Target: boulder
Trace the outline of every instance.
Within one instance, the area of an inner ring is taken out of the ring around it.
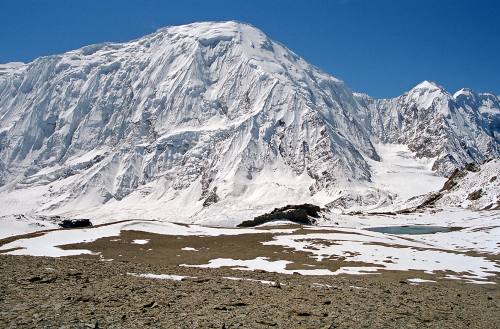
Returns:
[[[237,226],[240,227],[252,227],[263,224],[269,222],[280,220],[288,220],[300,224],[307,225],[311,225],[316,222],[315,218],[320,218],[320,214],[322,210],[319,206],[314,205],[310,204],[302,204],[300,205],[288,205],[284,207],[280,208],[275,208],[272,212],[255,217],[253,220],[244,221]]]
[[[89,219],[64,219],[63,221],[59,223],[59,227],[60,226],[64,228],[77,228],[88,227],[92,226],[92,224]]]

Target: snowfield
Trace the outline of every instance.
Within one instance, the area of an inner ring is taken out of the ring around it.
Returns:
[[[132,220],[88,229],[58,230],[48,232],[38,236],[19,239],[0,246],[0,251],[8,254],[58,257],[93,253],[87,249],[61,249],[60,246],[78,243],[88,243],[107,237],[119,237],[122,231],[134,231],[155,233],[166,236],[213,236],[257,234],[272,234],[272,238],[262,242],[263,246],[279,246],[283,248],[308,253],[312,263],[338,259],[367,265],[343,266],[334,271],[324,268],[287,269],[294,262],[289,260],[270,260],[257,254],[254,259],[219,258],[210,260],[207,264],[181,264],[181,266],[207,268],[228,267],[241,270],[262,270],[286,274],[299,273],[305,275],[375,274],[382,270],[402,271],[413,270],[429,273],[442,273],[441,278],[462,280],[472,283],[491,283],[488,279],[500,271],[499,263],[487,256],[497,257],[500,251],[498,244],[500,240],[500,211],[481,213],[455,210],[442,212],[438,215],[429,213],[388,217],[382,216],[353,217],[344,215],[336,226],[303,227],[305,232],[300,233],[298,228],[279,228],[268,227],[245,229],[173,224],[169,222]],[[442,233],[415,235],[396,235],[373,232],[365,229],[370,227],[383,225],[390,226],[406,225],[410,223],[423,225],[460,227],[460,229]],[[135,239],[130,243],[143,245],[149,243],[150,239]],[[184,251],[197,250],[187,246]],[[284,221],[281,225],[290,224]]]

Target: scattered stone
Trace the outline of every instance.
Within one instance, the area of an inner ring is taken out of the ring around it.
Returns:
[[[94,329],[98,329],[99,327],[98,321],[94,322],[96,323],[90,324],[86,324],[85,327],[88,328]]]
[[[191,282],[200,283],[204,283],[210,281],[210,279],[209,278],[205,278],[201,277],[202,278],[194,278],[190,279]]]
[[[50,283],[55,281],[56,279],[57,278],[53,276],[43,277],[38,276],[34,276],[27,279],[27,281],[31,283]]]
[[[272,326],[277,326],[277,323],[273,321],[268,320],[264,320],[265,319],[261,320],[257,320],[256,322],[263,325]]]
[[[41,277],[37,276],[35,276],[28,278],[27,281],[32,282],[30,283],[41,281]]]
[[[253,279],[287,283],[280,290],[243,280],[229,281],[221,278],[235,275],[231,268],[210,269],[182,268],[164,264],[107,262],[83,257],[52,258],[0,255],[0,328],[32,327],[41,328],[137,328],[155,327],[170,328],[240,328],[245,327],[268,328],[422,328],[426,327],[448,329],[465,328],[468,321],[473,328],[500,328],[500,320],[496,303],[500,292],[497,285],[477,285],[451,280],[442,280],[431,286],[414,286],[398,283],[409,275],[386,271],[379,275],[356,277],[351,276],[320,278],[313,276],[296,276],[271,273],[252,273]],[[125,274],[139,271],[150,273],[169,273],[210,279],[209,284],[197,284],[190,280],[173,282],[162,280],[140,280]],[[312,284],[322,281],[340,289],[311,289]],[[51,284],[40,284],[40,281],[53,277],[59,278]],[[49,273],[37,271],[48,266],[55,269]],[[364,290],[349,291],[352,286],[363,286]],[[90,284],[84,284],[78,277],[89,278]],[[499,282],[495,276],[492,281]],[[391,294],[384,294],[387,289]]]
[[[272,287],[276,288],[281,289],[282,287],[281,283],[278,281],[274,282],[271,284],[271,288]]]
[[[152,301],[146,304],[142,305],[142,308],[155,308],[159,306],[155,301]]]
[[[298,316],[303,317],[307,317],[312,316],[312,313],[308,311],[302,310],[295,310],[291,313],[293,313]]]
[[[77,302],[81,302],[86,303],[91,301],[92,300],[92,296],[88,294],[84,294],[82,295],[81,295],[75,298],[76,303]]]

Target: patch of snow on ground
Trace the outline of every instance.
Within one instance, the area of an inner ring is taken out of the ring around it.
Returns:
[[[182,248],[181,249],[181,250],[186,251],[199,251],[198,249],[191,247],[184,247]]]
[[[359,262],[378,265],[380,269],[404,271],[409,270],[420,270],[430,274],[439,271],[452,271],[458,273],[466,273],[475,279],[486,279],[496,273],[500,272],[500,268],[495,262],[479,256],[471,256],[461,253],[449,252],[438,250],[431,246],[424,246],[417,242],[394,237],[390,235],[384,240],[384,234],[354,236],[351,231],[346,229],[345,233],[328,233],[312,234],[280,235],[274,236],[272,241],[264,242],[265,245],[276,245],[312,254],[315,259],[322,260],[326,258],[342,259],[346,261]]]
[[[255,259],[246,260],[226,258],[213,259],[206,264],[185,264],[185,265],[205,268],[228,267],[244,270],[262,270],[286,274],[322,275],[359,274],[375,273],[381,270],[396,270],[400,271],[417,270],[429,273],[451,271],[457,274],[444,274],[446,278],[455,278],[475,283],[487,283],[490,277],[500,272],[500,268],[497,262],[480,255],[468,254],[469,251],[482,253],[499,254],[500,228],[500,211],[476,212],[455,209],[432,213],[423,213],[393,216],[353,216],[339,215],[334,218],[337,226],[303,227],[302,231],[283,227],[274,229],[254,228],[241,229],[237,228],[207,227],[196,225],[181,225],[168,222],[136,220],[89,228],[51,231],[38,236],[16,240],[0,247],[9,254],[58,257],[92,253],[88,250],[64,250],[58,247],[63,245],[90,242],[101,238],[119,236],[121,231],[132,230],[174,236],[210,236],[252,234],[273,234],[272,239],[261,243],[265,245],[278,246],[310,254],[311,258],[319,261],[330,259],[364,263],[363,266],[355,266],[343,267],[335,271],[327,269],[315,269],[287,270],[290,260],[278,260],[272,261],[257,254]],[[364,228],[376,226],[397,226],[414,224],[462,228],[456,231],[417,235],[394,235],[369,231]],[[185,251],[195,251],[194,247],[183,247]],[[332,221],[324,220],[321,224],[332,224]]]
[[[173,275],[165,274],[155,274],[147,273],[143,274],[131,273],[127,273],[127,275],[131,275],[132,276],[145,278],[154,279],[166,280],[181,281],[187,278],[194,278],[196,277],[188,276]]]
[[[247,229],[203,227],[196,225],[181,225],[168,222],[142,221],[130,221],[90,228],[52,231],[36,237],[16,240],[10,243],[0,246],[0,250],[16,249],[6,254],[55,257],[70,256],[82,254],[93,254],[88,250],[64,250],[57,247],[62,245],[93,242],[98,239],[108,237],[119,236],[121,231],[139,231],[166,235],[185,236],[209,236],[232,235],[262,233],[291,233],[295,231],[294,229],[275,229],[269,230]]]
[[[133,244],[137,244],[142,245],[149,243],[149,239],[136,239],[132,241]]]
[[[181,264],[180,266],[188,267],[207,268],[211,268],[230,267],[236,270],[246,270],[250,271],[261,270],[278,273],[289,274],[298,273],[302,275],[334,275],[335,273],[327,269],[301,270],[287,270],[285,267],[293,262],[284,260],[271,261],[266,257],[256,257],[258,258],[247,260],[224,258],[211,259],[208,264],[193,265],[187,264]]]
[[[275,281],[261,280],[248,278],[232,277],[222,277],[225,279],[235,281],[243,281],[256,282],[269,285],[276,285],[276,283]]]
[[[426,283],[430,283],[437,282],[433,280],[429,280],[418,278],[409,278],[411,279],[407,279],[407,281],[413,284]]]

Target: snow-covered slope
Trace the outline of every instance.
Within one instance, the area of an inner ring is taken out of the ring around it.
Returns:
[[[440,174],[447,175],[452,173],[455,168],[461,168],[468,163],[478,163],[500,155],[500,100],[492,94],[477,94],[468,89],[463,89],[452,95],[436,84],[428,81],[424,81],[403,95],[392,99],[375,100],[365,95],[357,94],[358,100],[366,106],[372,133],[383,143],[399,143],[407,145],[411,151],[416,152],[417,157],[436,158],[432,168]]]
[[[440,207],[458,207],[476,210],[500,210],[500,159],[493,159],[479,166],[468,166],[468,168],[460,171],[457,170],[444,187],[441,192],[442,196],[436,201],[434,205]]]
[[[414,202],[418,203],[420,198],[414,198],[440,189],[447,178],[436,175],[432,170],[434,159],[425,158],[418,159],[415,153],[410,151],[406,145],[398,144],[374,144],[376,150],[380,157],[380,161],[368,160],[372,174],[372,182],[359,183],[352,188],[339,191],[338,196],[335,200],[325,206],[338,214],[339,211],[346,213],[354,211],[375,212],[391,211],[396,209],[407,208]]]
[[[439,87],[427,83],[394,100],[376,100],[355,94],[341,81],[320,71],[251,25],[234,22],[208,22],[165,28],[145,37],[122,44],[108,43],[89,46],[63,54],[39,58],[29,64],[11,63],[0,67],[0,214],[33,213],[105,217],[165,218],[179,221],[229,219],[234,222],[288,203],[311,202],[323,205],[335,199],[338,191],[371,185],[379,156],[371,141],[406,144],[416,157],[435,159],[434,168],[443,173],[456,166],[498,155],[498,97],[481,95],[474,103],[459,95],[454,98]]]

